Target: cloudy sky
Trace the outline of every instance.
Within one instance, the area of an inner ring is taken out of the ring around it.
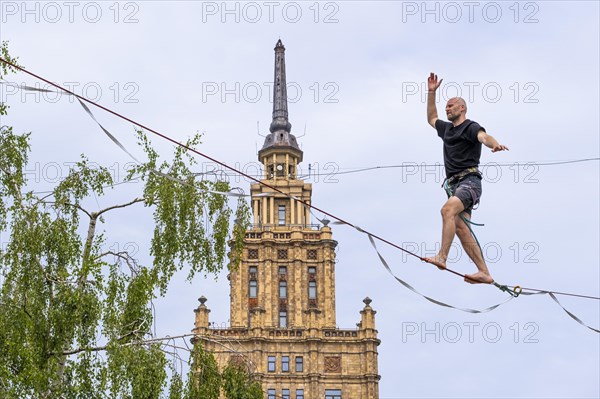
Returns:
[[[256,153],[271,122],[274,45],[280,37],[286,47],[290,122],[304,152],[303,173],[311,166],[314,204],[425,257],[434,253],[440,240],[441,220],[438,212],[446,197],[442,190],[442,144],[425,120],[424,83],[431,70],[444,79],[438,107],[441,116],[446,99],[461,94],[468,103],[468,114],[511,151],[482,154],[484,176],[483,197],[473,219],[486,225],[476,229],[494,277],[499,283],[599,296],[599,168],[597,160],[557,165],[543,163],[599,158],[599,4],[593,1],[489,2],[312,1],[306,2],[113,2],[38,2],[0,1],[0,39],[10,41],[10,50],[26,68],[180,141],[199,131],[205,134],[200,150],[252,175],[258,168]],[[491,312],[479,316],[436,306],[402,287],[384,269],[365,236],[346,226],[333,226],[338,245],[336,271],[338,327],[352,329],[359,320],[363,297],[369,296],[378,315],[380,398],[459,397],[591,398],[600,396],[600,336],[575,322],[547,296],[520,297]],[[0,85],[1,99],[12,107],[0,125],[12,125],[19,132],[33,132],[29,181],[37,191],[48,189],[83,152],[94,162],[110,167],[121,180],[131,160],[106,137],[77,103],[67,96],[27,94]],[[397,275],[427,295],[456,306],[481,309],[503,301],[507,295],[490,286],[472,286],[381,243],[379,247]],[[228,282],[223,273],[216,281],[211,277],[186,283],[182,273],[165,299],[156,300],[158,336],[189,333],[199,295],[206,295],[214,323],[228,325]],[[108,215],[104,228],[112,246],[135,250],[145,260],[151,226],[147,211]],[[137,157],[143,155],[135,145],[134,126],[99,110],[92,111]],[[600,325],[599,301],[560,296],[561,303],[595,329]],[[460,247],[453,245],[448,266],[463,273],[476,270]],[[120,186],[122,199],[138,195],[141,187],[133,184]],[[8,78],[15,83],[45,86],[22,73]],[[157,138],[153,141],[165,158],[171,153],[171,145]],[[249,191],[249,180],[230,175],[232,184]],[[107,207],[113,198],[92,199],[91,207]],[[199,158],[199,172],[217,167]],[[343,173],[374,166],[398,166],[362,172]]]

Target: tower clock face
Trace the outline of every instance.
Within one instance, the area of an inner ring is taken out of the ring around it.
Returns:
[[[282,164],[278,164],[276,168],[277,168],[278,171],[282,171],[283,170],[283,166]]]

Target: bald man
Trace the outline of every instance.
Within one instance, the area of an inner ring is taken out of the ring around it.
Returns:
[[[493,279],[490,273],[480,250],[466,223],[462,220],[460,216],[470,219],[473,208],[478,202],[482,192],[481,183],[481,174],[478,169],[480,159],[482,144],[489,148],[494,152],[509,150],[506,146],[500,144],[477,123],[466,118],[467,107],[464,99],[458,97],[452,98],[447,102],[445,110],[449,122],[441,121],[438,117],[436,106],[436,92],[442,81],[432,72],[428,79],[427,118],[430,125],[436,129],[438,135],[443,141],[443,153],[449,198],[442,208],[441,213],[443,222],[441,248],[436,256],[425,258],[426,262],[436,265],[439,269],[445,269],[448,255],[454,236],[458,236],[465,251],[479,270],[473,274],[465,274],[465,281],[471,283],[493,283]]]

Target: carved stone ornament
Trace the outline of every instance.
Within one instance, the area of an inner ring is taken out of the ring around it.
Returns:
[[[325,357],[324,361],[325,367],[325,372],[337,373],[341,373],[341,357],[337,356],[333,357]]]

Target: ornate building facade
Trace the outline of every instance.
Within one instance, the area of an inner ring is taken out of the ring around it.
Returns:
[[[229,362],[243,362],[261,383],[267,399],[378,399],[378,340],[375,325],[375,311],[370,307],[370,298],[365,298],[360,320],[355,329],[337,329],[335,298],[335,249],[337,244],[328,225],[311,224],[310,211],[302,202],[311,204],[312,185],[298,178],[297,167],[302,160],[303,154],[291,129],[288,119],[285,62],[285,49],[280,39],[275,46],[275,73],[273,111],[273,119],[263,147],[257,155],[264,168],[263,182],[282,191],[277,191],[258,183],[251,185],[253,223],[245,235],[243,256],[240,265],[230,272],[230,328],[210,328],[209,311],[204,297],[200,298],[201,305],[195,310],[196,317],[193,331],[208,351],[213,352],[221,368]]]

